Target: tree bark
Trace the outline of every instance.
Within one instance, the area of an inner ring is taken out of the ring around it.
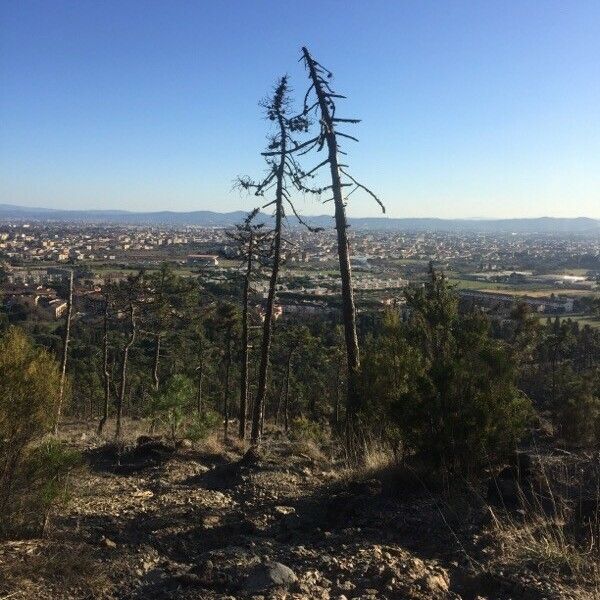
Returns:
[[[73,292],[74,276],[72,268],[69,277],[69,286],[65,324],[65,329],[63,337],[63,344],[61,362],[61,372],[59,394],[58,404],[56,414],[56,418],[54,426],[54,435],[58,434],[60,421],[63,405],[66,380],[66,374],[68,358],[68,351],[70,339],[70,331],[73,303]]]
[[[155,391],[158,391],[160,382],[159,375],[160,354],[161,346],[161,340],[162,336],[160,332],[156,332],[155,335],[154,356],[153,363],[153,369],[152,374],[154,386]]]

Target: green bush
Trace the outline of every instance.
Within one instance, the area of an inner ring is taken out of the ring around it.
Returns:
[[[600,377],[585,377],[576,373],[569,367],[563,367],[559,373],[560,383],[554,409],[554,418],[556,429],[564,442],[573,447],[592,447],[600,441]]]
[[[194,384],[189,378],[183,375],[174,375],[168,380],[163,388],[152,397],[148,410],[149,414],[152,419],[161,423],[168,428],[172,439],[176,439],[187,417],[192,411],[192,405],[195,393]]]
[[[190,419],[185,428],[185,436],[193,442],[196,443],[201,441],[207,437],[219,424],[221,420],[218,414],[213,411],[207,411],[196,415]]]
[[[48,439],[35,446],[30,447],[24,454],[12,477],[10,502],[0,516],[0,535],[28,535],[37,534],[43,530],[48,516],[54,506],[65,503],[69,496],[69,475],[82,464],[81,454],[55,439]]]
[[[45,434],[49,432],[55,416],[60,391],[60,373],[57,363],[49,353],[35,347],[21,330],[11,326],[0,340],[0,536],[37,532],[44,525],[48,512],[53,505],[62,498],[68,474],[76,461],[75,455],[55,441],[41,442]]]
[[[531,412],[530,401],[516,388],[517,364],[508,345],[491,337],[488,320],[481,313],[459,314],[456,295],[443,277],[432,271],[430,280],[425,286],[406,293],[410,315],[406,322],[401,321],[397,313],[388,315],[378,335],[374,336],[365,350],[362,368],[362,392],[365,402],[362,418],[376,435],[393,447],[402,446],[405,455],[416,455],[429,466],[431,471],[447,475],[475,476],[484,468],[502,460],[515,446],[524,431]]]
[[[302,416],[300,416],[293,419],[290,425],[289,436],[292,441],[299,442],[311,442],[319,446],[323,446],[327,444],[331,438],[330,431],[326,425]]]

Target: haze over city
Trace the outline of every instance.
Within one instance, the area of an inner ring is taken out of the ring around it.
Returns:
[[[376,184],[390,217],[495,218],[600,216],[600,5],[596,2],[435,3],[361,2],[259,2],[4,2],[0,8],[0,116],[0,203],[70,209],[190,210],[250,210],[253,202],[231,187],[236,175],[260,172],[266,127],[258,104],[281,74],[289,73],[299,107],[307,73],[298,60],[304,43],[335,73],[335,85],[348,97],[343,112],[362,119],[355,132],[361,143],[348,143],[349,161],[356,176]],[[349,216],[378,216],[378,207],[363,198],[349,203]],[[304,214],[322,214],[328,210],[316,201],[299,199]]]

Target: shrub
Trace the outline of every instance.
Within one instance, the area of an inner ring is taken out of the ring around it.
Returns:
[[[195,443],[206,439],[213,430],[217,427],[220,422],[220,417],[215,411],[206,411],[205,412],[198,414],[191,418],[185,429],[185,436]]]
[[[80,453],[68,447],[63,443],[54,439],[48,439],[35,446],[28,448],[13,475],[11,499],[0,516],[0,535],[31,535],[43,531],[49,514],[53,507],[66,501],[69,495],[69,474],[83,463]]]
[[[175,440],[187,416],[192,411],[192,404],[195,392],[194,384],[189,378],[183,375],[174,375],[167,382],[163,389],[155,394],[152,398],[149,408],[149,412],[152,418],[160,422],[169,429],[172,439]]]
[[[331,438],[328,429],[325,425],[313,420],[311,420],[303,416],[299,416],[292,420],[289,434],[292,441],[301,442],[311,442],[316,444],[319,446],[323,446],[327,444]]]
[[[600,439],[600,396],[598,392],[600,381],[577,374],[570,368],[563,368],[561,374],[561,384],[557,395],[554,418],[556,427],[563,440],[571,446],[580,447],[593,447]]]
[[[60,374],[57,362],[45,351],[34,347],[22,331],[11,326],[0,340],[0,536],[20,531],[36,531],[43,525],[49,508],[59,499],[65,478],[72,466],[74,457],[55,441],[39,444],[44,435],[50,430],[55,414],[60,391]]]
[[[379,335],[372,340],[365,353],[362,372],[362,393],[367,399],[362,417],[385,444],[402,448],[424,460],[433,471],[448,475],[454,473],[470,476],[498,461],[511,451],[524,431],[530,412],[530,402],[516,387],[517,366],[508,345],[491,337],[488,320],[478,312],[460,316],[455,293],[443,277],[431,271],[431,280],[424,286],[406,294],[411,317],[403,323],[396,314],[389,314]]]

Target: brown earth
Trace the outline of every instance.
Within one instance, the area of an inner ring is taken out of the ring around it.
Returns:
[[[45,538],[0,543],[0,600],[167,599],[335,599],[339,600],[512,599],[521,598],[533,600],[595,597],[594,591],[570,581],[567,575],[548,576],[533,566],[498,562],[488,534],[489,514],[483,507],[450,506],[414,480],[395,478],[389,470],[350,476],[329,460],[274,434],[268,438],[260,455],[246,454],[239,445],[205,445],[200,451],[186,445],[172,453],[168,445],[155,451],[127,453],[119,459],[94,436],[71,431],[69,440],[84,450],[89,465],[75,480],[73,497],[68,506],[52,517]]]

